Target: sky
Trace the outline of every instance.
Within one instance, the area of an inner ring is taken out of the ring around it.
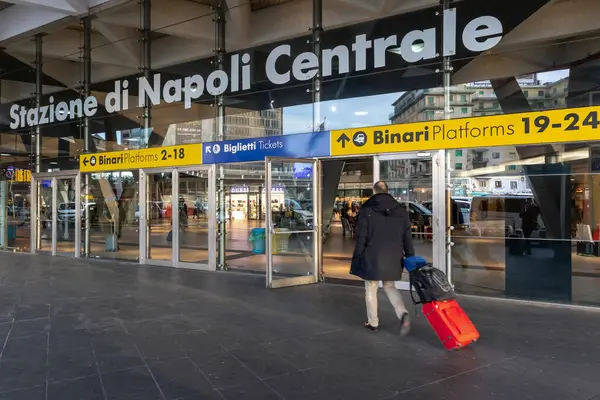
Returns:
[[[390,124],[389,116],[393,111],[392,103],[401,96],[402,92],[388,94],[322,102],[320,109],[320,121],[325,120],[325,130]],[[312,131],[313,109],[312,103],[290,107],[283,108],[283,126],[284,134],[304,133]],[[539,73],[536,78],[543,83],[556,81],[569,76],[569,70],[559,70],[545,73]]]

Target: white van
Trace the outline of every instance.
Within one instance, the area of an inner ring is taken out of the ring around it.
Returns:
[[[488,196],[474,196],[471,203],[470,222],[471,231],[475,231],[482,236],[493,237],[505,237],[512,234],[522,235],[521,225],[522,221],[520,214],[524,208],[528,199],[533,199],[533,196],[516,196],[512,195],[505,196],[492,195]],[[539,229],[533,232],[532,237],[536,237],[545,236],[545,230],[541,216],[538,216],[538,221]]]

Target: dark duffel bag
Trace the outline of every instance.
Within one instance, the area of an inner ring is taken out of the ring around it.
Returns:
[[[414,304],[423,304],[434,301],[440,301],[449,300],[454,298],[454,291],[445,274],[445,273],[434,267],[430,264],[425,265],[408,273],[411,288],[410,290],[411,298]],[[418,297],[418,301],[414,299],[413,291],[413,287]]]

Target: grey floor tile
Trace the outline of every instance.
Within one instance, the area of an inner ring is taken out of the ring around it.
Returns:
[[[104,385],[108,399],[127,399],[142,395],[153,396],[157,393],[161,394],[146,366],[142,367],[134,368],[102,374],[102,381]]]
[[[249,384],[241,385],[221,390],[221,393],[224,398],[228,400],[258,399],[269,400],[284,400],[281,396],[275,392],[262,382],[257,382]]]
[[[39,386],[30,388],[14,390],[7,392],[0,392],[0,399],[5,400],[45,400],[45,385],[41,385]]]
[[[99,376],[95,375],[89,377],[59,382],[53,382],[48,385],[48,395],[47,400],[81,399],[90,400],[104,400],[104,396],[101,383]]]
[[[150,368],[159,386],[167,399],[171,400],[176,399],[195,396],[200,399],[214,391],[215,387],[210,383],[189,358],[184,358],[160,363],[151,363]]]
[[[25,361],[18,360],[6,361],[0,362],[0,392],[16,389],[26,388],[45,384],[46,380],[46,366],[45,357],[36,362],[31,360]]]
[[[50,328],[50,320],[46,318],[41,318],[43,319],[15,321],[11,331],[11,338],[25,337],[43,334],[48,332]]]
[[[58,352],[49,354],[48,362],[48,381],[60,381],[93,375],[97,374],[97,368],[95,359],[91,348],[73,348]]]
[[[50,309],[50,304],[33,304],[29,305],[23,304],[17,306],[14,311],[14,317],[16,321],[25,320],[35,319],[40,318],[45,318],[49,317]]]
[[[236,358],[229,354],[225,353],[221,353],[202,357],[193,357],[193,359],[210,382],[218,389],[253,383],[259,381],[255,374],[239,362]]]

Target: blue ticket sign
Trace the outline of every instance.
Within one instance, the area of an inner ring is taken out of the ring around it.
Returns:
[[[306,158],[330,156],[330,132],[321,132],[265,137],[204,143],[203,150],[202,164],[231,163],[237,162],[262,161],[267,157]]]

